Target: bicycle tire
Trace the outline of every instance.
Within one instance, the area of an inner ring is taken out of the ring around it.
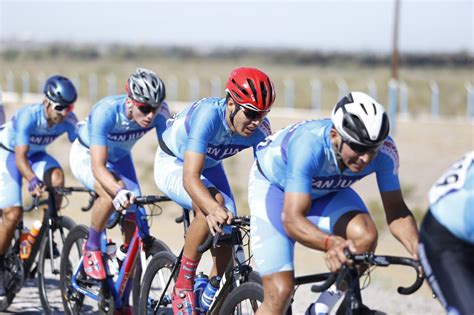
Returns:
[[[171,275],[171,272],[174,266],[177,262],[177,259],[175,255],[166,251],[155,254],[149,263],[145,272],[142,284],[138,308],[138,314],[149,314],[152,301],[149,300],[151,293],[153,281],[156,275],[162,278],[160,282],[161,287],[163,288]],[[160,313],[168,314],[170,310],[173,315],[171,303],[166,303]],[[174,283],[177,278],[177,273],[175,273],[174,277],[167,290],[168,294],[170,294],[174,287]],[[162,292],[155,292],[158,299]],[[168,277],[162,275],[165,273]]]
[[[229,294],[223,303],[219,315],[240,314],[240,315],[249,314],[254,314],[255,312],[263,301],[264,294],[263,291],[263,286],[257,282],[250,281],[242,284],[230,292]],[[249,305],[251,310],[242,310],[242,303],[247,303],[244,305]]]
[[[9,280],[7,284],[7,275],[5,274],[6,295],[0,299],[0,312],[6,311],[13,301],[16,295],[21,288],[24,280],[23,276],[24,272],[22,262],[19,257],[18,254],[13,251],[12,246],[9,246],[5,255],[5,273],[9,272],[10,274],[8,277]]]
[[[72,269],[77,265],[78,261],[70,262],[71,257],[80,259],[82,256],[82,249],[83,243],[88,237],[88,228],[84,225],[76,225],[69,233],[65,241],[61,255],[60,270],[60,274],[61,294],[64,310],[66,314],[71,315],[98,312],[98,306],[96,301],[94,305],[87,305],[84,309],[84,296],[72,288],[72,282],[71,280],[73,271]],[[80,274],[85,276],[83,270]],[[73,256],[77,253],[77,257]]]
[[[50,252],[49,245],[49,228],[41,241],[39,249],[38,268],[38,286],[41,303],[43,310],[47,315],[55,311],[59,311],[54,304],[53,307],[54,298],[48,298],[48,295],[55,294],[56,291],[61,289],[59,274],[59,270],[57,270],[57,274],[55,274],[56,270],[50,270],[51,265],[49,259]],[[55,243],[59,252],[62,250],[67,236],[72,229],[76,224],[71,218],[64,216],[62,217],[58,217],[55,222],[57,235],[53,234],[53,240]],[[53,252],[53,263],[59,264],[60,256],[56,258]]]
[[[137,261],[133,278],[132,297],[132,304],[136,310],[138,308],[141,288],[142,264],[138,259]],[[155,238],[153,242],[155,243],[152,247],[155,251],[149,254],[151,255],[148,257],[146,265],[148,265],[153,256],[160,252],[168,252],[172,253],[171,249],[161,240]]]

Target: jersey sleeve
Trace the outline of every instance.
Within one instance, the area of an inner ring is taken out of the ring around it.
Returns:
[[[67,131],[69,141],[72,142],[77,138],[77,125],[78,121],[77,116],[73,113],[72,112],[68,114],[65,120],[66,126],[66,133]]]
[[[15,125],[16,126],[15,131],[15,142],[16,146],[29,145],[29,141],[31,130],[35,127],[36,121],[31,111],[27,110],[22,110],[17,113]]]
[[[392,191],[396,190],[400,190],[400,184],[398,175],[399,165],[399,158],[397,149],[393,140],[390,136],[384,143],[381,148],[376,158],[377,159],[376,168],[376,174],[377,182],[380,192]]]
[[[297,192],[310,194],[312,189],[312,178],[318,168],[320,163],[318,158],[322,153],[322,146],[312,143],[311,138],[310,141],[306,141],[302,134],[291,139],[287,147],[287,168],[286,175],[285,192]],[[315,148],[321,148],[316,151]]]
[[[222,124],[222,120],[219,114],[218,110],[211,107],[204,107],[197,108],[194,112],[190,122],[190,128],[185,151],[190,151],[203,154],[207,153],[207,147],[209,142],[216,134],[218,130],[220,124]]]
[[[90,128],[89,132],[90,138],[90,145],[96,145],[107,146],[107,136],[109,132],[113,129],[118,113],[110,107],[105,105],[103,106],[96,106],[96,107],[89,117],[90,121]]]

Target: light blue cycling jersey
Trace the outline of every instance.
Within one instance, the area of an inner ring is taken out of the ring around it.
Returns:
[[[431,188],[429,193],[430,209],[433,215],[438,221],[441,224],[457,237],[474,245],[474,151],[471,151],[458,161],[451,166],[438,180]]]
[[[128,95],[120,95],[116,96],[109,96],[99,101],[93,108],[87,118],[78,124],[78,136],[81,143],[87,147],[91,145],[98,145],[107,146],[108,152],[108,161],[115,162],[130,154],[133,145],[151,129],[155,128],[158,138],[161,135],[166,125],[166,120],[170,115],[168,105],[164,102],[154,120],[149,127],[145,128],[141,127],[134,121],[127,118],[125,101]]]
[[[332,124],[330,119],[305,121],[289,126],[269,137],[258,145],[256,155],[259,168],[262,173],[270,182],[286,192],[298,192],[310,194],[313,199],[319,198],[329,193],[347,188],[362,178],[374,172],[376,173],[378,186],[381,192],[399,190],[400,186],[398,175],[399,162],[397,150],[392,138],[388,137],[378,152],[376,157],[360,172],[356,173],[352,172],[347,168],[341,172],[338,166],[335,154],[331,145],[329,135]]]
[[[250,147],[254,147],[268,135],[271,134],[270,122],[266,118],[259,127],[251,136],[245,137],[231,131],[225,119],[226,103],[224,98],[204,98],[194,103],[186,108],[174,117],[167,121],[167,128],[163,134],[163,141],[170,151],[179,159],[184,160],[184,155],[185,151],[190,151],[203,154],[206,154],[205,169],[216,165],[222,160],[234,155],[240,151]]]
[[[42,103],[24,107],[18,110],[11,120],[0,127],[0,142],[3,147],[8,150],[14,152],[16,146],[29,145],[28,156],[40,152],[44,152],[47,146],[53,142],[58,137],[67,131],[69,140],[72,142],[76,139],[76,130],[77,118],[73,112],[68,113],[63,122],[48,127],[44,105]]]

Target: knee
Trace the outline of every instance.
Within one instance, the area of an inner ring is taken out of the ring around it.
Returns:
[[[370,220],[370,223],[359,224],[355,224],[352,226],[350,226],[347,232],[347,237],[355,242],[356,247],[358,252],[372,251],[376,248],[378,237],[378,233],[376,228],[374,224]]]
[[[49,184],[49,186],[56,187],[60,187],[64,186],[64,173],[61,168],[55,168],[46,174],[45,173],[45,178],[46,184]]]
[[[13,207],[11,208],[3,209],[3,218],[5,225],[9,226],[13,226],[15,227],[19,222],[21,218],[22,212],[21,213],[21,208],[17,207]]]
[[[293,285],[292,281],[275,280],[271,282],[271,285],[264,286],[264,300],[267,305],[271,305],[277,310],[284,310],[288,304],[291,298],[293,291]]]

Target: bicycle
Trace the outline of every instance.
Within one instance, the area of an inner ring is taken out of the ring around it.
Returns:
[[[197,249],[202,254],[212,246],[233,246],[232,257],[222,277],[218,291],[216,292],[214,300],[210,306],[206,314],[218,314],[224,300],[227,295],[234,289],[246,283],[253,282],[257,283],[261,282],[259,275],[255,272],[249,264],[249,259],[245,259],[243,239],[249,232],[247,228],[250,224],[250,216],[234,217],[231,224],[224,227],[224,234],[210,235],[202,245]],[[182,249],[178,257],[165,251],[154,256],[146,269],[139,302],[139,314],[172,314],[172,307],[171,296],[180,266],[183,251]]]
[[[101,235],[101,249],[103,253],[103,260],[107,275],[106,280],[95,280],[86,275],[83,268],[82,257],[84,242],[88,237],[88,227],[81,225],[74,227],[66,239],[62,254],[60,268],[61,290],[63,303],[66,314],[82,314],[88,312],[98,312],[102,314],[114,314],[115,310],[126,312],[131,290],[132,292],[132,302],[134,306],[138,300],[141,276],[141,271],[146,266],[147,257],[151,257],[160,251],[172,252],[165,243],[146,234],[145,230],[148,223],[146,219],[149,215],[144,210],[143,205],[155,205],[159,203],[171,200],[165,196],[142,196],[136,198],[134,204],[138,206],[135,217],[136,227],[125,258],[119,268],[118,273],[114,274],[107,262],[109,258],[107,251],[107,243],[106,229]],[[123,211],[119,211],[120,219],[123,219]],[[138,258],[140,263],[136,264]],[[133,282],[128,281],[133,278]]]
[[[335,282],[338,289],[344,280],[347,285],[347,290],[345,296],[336,313],[338,315],[346,315],[370,313],[363,305],[360,291],[359,280],[361,276],[357,270],[357,266],[367,268],[366,271],[370,277],[370,267],[386,267],[390,265],[403,265],[411,267],[416,270],[416,280],[410,287],[399,287],[397,290],[399,294],[408,295],[417,291],[423,283],[424,277],[420,273],[420,266],[419,262],[409,258],[403,257],[376,255],[372,252],[367,252],[360,254],[353,254],[346,250],[346,256],[354,262],[351,266],[344,265],[339,273],[322,273],[295,277],[295,293],[300,285],[322,282],[322,284],[316,284],[311,287],[311,292],[322,292],[326,290]],[[252,283],[251,286],[242,286],[231,292],[226,301],[226,304],[221,313],[222,315],[235,314],[253,314],[258,308],[259,304],[263,302],[263,285],[256,283]],[[292,315],[291,303],[286,313],[286,315]]]
[[[16,295],[21,289],[26,279],[33,279],[38,272],[38,282],[39,294],[42,306],[45,313],[50,313],[54,311],[53,303],[55,294],[55,288],[59,288],[59,278],[58,280],[59,268],[58,261],[59,251],[63,246],[66,236],[75,225],[74,221],[70,218],[59,214],[56,207],[56,201],[54,195],[59,195],[66,196],[75,192],[86,192],[90,195],[88,205],[80,210],[86,211],[91,208],[95,198],[94,193],[82,187],[55,187],[57,188],[47,188],[48,198],[43,200],[35,199],[31,206],[23,209],[24,212],[29,212],[43,205],[48,206],[43,216],[41,227],[33,245],[30,254],[27,259],[23,260],[20,257],[20,238],[24,225],[23,218],[16,228],[12,242],[5,255],[5,285],[7,293],[5,297],[0,301],[0,311],[5,311],[11,304]],[[46,263],[49,258],[50,263]]]

